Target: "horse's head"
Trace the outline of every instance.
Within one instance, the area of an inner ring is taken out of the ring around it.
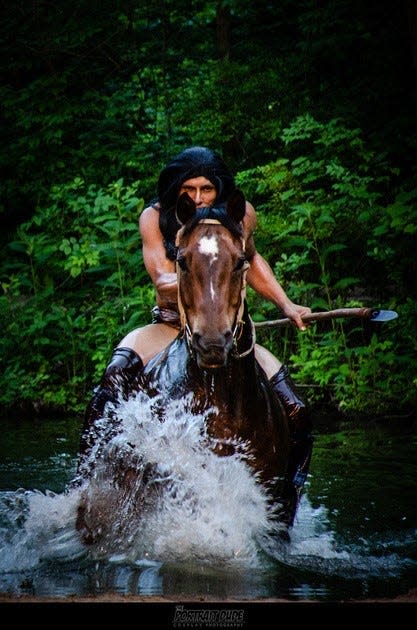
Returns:
[[[178,298],[182,324],[190,347],[194,353],[199,367],[206,369],[218,368],[226,365],[231,350],[240,327],[245,295],[245,277],[248,266],[241,222],[245,213],[245,198],[239,190],[230,197],[226,206],[196,209],[195,205],[186,192],[179,198],[176,211],[178,220],[184,225],[177,234],[177,254]]]

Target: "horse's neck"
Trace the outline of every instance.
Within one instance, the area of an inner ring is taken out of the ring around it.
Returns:
[[[260,369],[255,357],[254,346],[249,338],[245,340],[241,337],[237,342],[235,351],[231,355],[226,366],[213,370],[199,370],[194,360],[190,359],[189,369],[195,376],[195,382],[199,382],[204,390],[204,394],[211,404],[220,408],[225,405],[231,413],[238,414],[244,399],[257,399],[259,394],[259,385]]]
[[[153,390],[152,383],[156,383],[155,395],[163,392],[170,397],[178,398],[185,395],[189,392],[195,393],[197,398],[206,401],[207,405],[220,404],[226,399],[229,406],[233,397],[232,391],[240,392],[236,396],[240,401],[242,390],[250,395],[255,395],[259,377],[259,367],[256,362],[254,354],[254,330],[251,321],[245,316],[245,322],[236,341],[236,348],[231,354],[227,366],[213,370],[203,370],[198,367],[195,357],[187,342],[185,335],[179,334],[175,340],[146,366],[145,371],[148,391]]]

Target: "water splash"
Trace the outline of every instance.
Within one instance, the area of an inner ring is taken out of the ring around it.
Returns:
[[[92,481],[84,491],[85,502],[89,506],[100,505],[100,518],[103,514],[105,501],[110,500],[109,520],[101,525],[101,539],[96,549],[101,556],[117,553],[134,562],[143,557],[151,557],[163,561],[185,558],[210,562],[243,562],[254,566],[258,564],[259,540],[271,526],[269,508],[266,493],[256,479],[246,461],[245,446],[241,442],[234,456],[218,457],[213,451],[205,427],[205,416],[190,413],[191,397],[169,402],[165,409],[164,422],[155,421],[153,407],[155,403],[140,394],[120,407],[117,413],[123,417],[122,431],[108,443],[101,457],[103,465],[96,468]],[[129,475],[134,476],[134,492],[125,492],[125,481]],[[116,491],[113,480],[117,473],[115,466],[125,473]],[[89,527],[95,529],[96,514],[88,514]]]
[[[44,562],[63,561],[71,561],[80,557],[85,554],[85,549],[76,533],[75,526],[76,505],[78,500],[78,493],[65,494],[45,493],[35,490],[31,491],[20,489],[15,492],[5,492],[0,495],[0,521],[1,525],[0,534],[0,573],[17,572],[31,569]]]

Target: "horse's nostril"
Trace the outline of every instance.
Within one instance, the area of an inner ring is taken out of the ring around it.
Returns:
[[[224,335],[224,336],[226,343],[230,343],[228,342],[232,341],[233,334],[231,330],[228,330]]]
[[[201,335],[198,333],[193,333],[192,338],[192,343],[194,347],[200,347]]]

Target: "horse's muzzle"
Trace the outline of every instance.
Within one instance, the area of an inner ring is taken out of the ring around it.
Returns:
[[[202,369],[217,369],[225,366],[227,362],[229,354],[233,344],[233,336],[231,331],[227,331],[224,335],[206,336],[195,332],[192,336],[192,347],[195,353],[198,366]]]

